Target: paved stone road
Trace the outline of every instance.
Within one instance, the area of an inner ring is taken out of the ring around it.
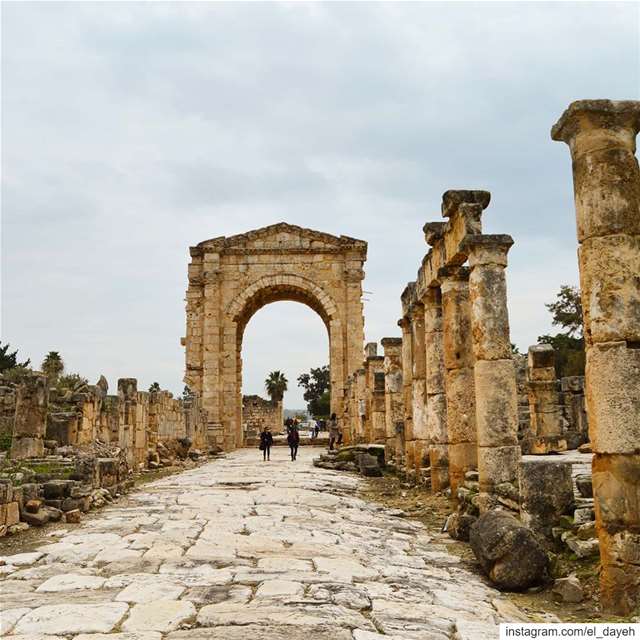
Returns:
[[[239,450],[225,458],[155,482],[130,495],[127,503],[110,507],[74,529],[53,531],[51,541],[34,552],[3,557],[1,591],[1,633],[12,640],[55,640],[64,636],[76,640],[258,640],[372,640],[380,638],[432,640],[498,638],[497,622],[518,618],[518,611],[447,551],[445,539],[392,511],[354,497],[360,480],[354,476],[313,468],[310,460],[319,451],[303,447],[295,464],[287,460],[288,448],[275,448],[270,463],[261,462],[258,450]]]

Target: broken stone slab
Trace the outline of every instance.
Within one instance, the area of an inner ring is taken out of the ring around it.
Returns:
[[[120,622],[128,610],[128,605],[124,603],[106,603],[104,604],[70,604],[48,605],[39,607],[22,617],[14,629],[15,634],[43,634],[64,635],[86,633],[108,633]]]
[[[573,535],[570,534],[563,537],[565,543],[574,554],[579,558],[585,558],[598,555],[599,551],[599,543],[597,539],[582,540]]]
[[[135,605],[131,610],[128,618],[122,626],[124,631],[156,631],[164,633],[176,630],[184,623],[194,618],[196,614],[195,606],[190,602],[182,600],[155,600],[155,601]]]

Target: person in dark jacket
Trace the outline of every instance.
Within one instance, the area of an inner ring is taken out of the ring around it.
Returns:
[[[263,451],[263,460],[270,460],[270,450],[273,443],[273,437],[268,427],[265,427],[260,434],[260,444],[259,448]]]
[[[291,453],[291,460],[294,461],[296,460],[299,443],[300,438],[298,429],[297,424],[294,423],[288,430],[287,441],[289,445]]]

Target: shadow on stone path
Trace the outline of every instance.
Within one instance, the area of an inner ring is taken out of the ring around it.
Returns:
[[[129,496],[127,505],[109,507],[74,531],[53,531],[53,541],[34,552],[2,557],[0,633],[13,640],[53,640],[64,637],[79,640],[307,640],[373,640],[377,638],[428,640],[498,638],[498,622],[524,619],[519,611],[432,539],[423,524],[394,516],[393,511],[355,497],[360,481],[357,477],[312,467],[311,460],[320,449],[301,447],[297,462],[288,461],[288,448],[273,448],[271,462],[263,462],[257,449],[243,449],[200,467],[150,483]]]

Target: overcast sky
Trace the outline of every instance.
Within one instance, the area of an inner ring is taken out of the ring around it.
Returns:
[[[118,377],[138,377],[140,389],[155,381],[176,393],[182,390],[185,287],[189,246],[215,236],[236,234],[281,221],[368,240],[366,340],[399,335],[400,292],[415,275],[426,248],[421,229],[425,222],[439,219],[441,193],[450,188],[486,188],[493,200],[485,215],[485,232],[513,235],[508,280],[512,340],[523,350],[552,328],[544,303],[552,300],[561,283],[577,283],[576,245],[570,159],[566,145],[550,142],[549,129],[571,100],[583,98],[638,99],[640,81],[638,3],[354,4],[4,3],[2,9],[2,339],[39,364],[47,350],[60,350],[70,371],[79,371],[93,382],[104,372],[113,390]],[[263,393],[263,380],[271,369],[284,370],[291,383],[285,406],[304,406],[295,381],[299,373],[327,362],[328,339],[320,319],[302,305],[281,302],[258,311],[247,328],[243,352],[245,393]]]

